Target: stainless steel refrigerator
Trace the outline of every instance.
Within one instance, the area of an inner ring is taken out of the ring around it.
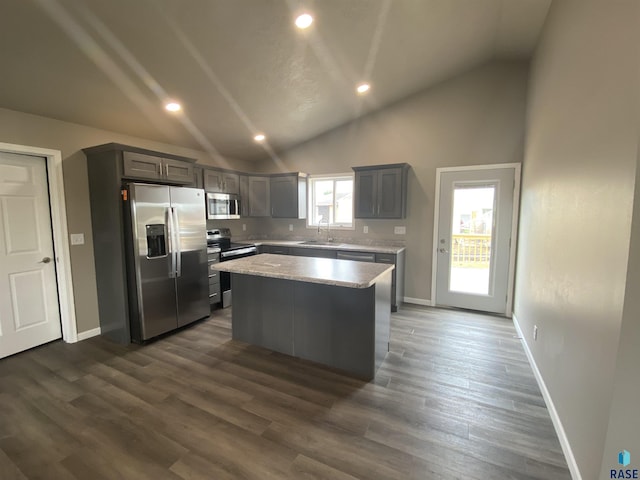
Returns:
[[[204,193],[202,189],[132,183],[126,185],[123,194],[128,200],[125,205],[125,226],[127,249],[127,270],[131,339],[136,342],[142,342],[208,316],[210,312],[206,245],[206,218]]]

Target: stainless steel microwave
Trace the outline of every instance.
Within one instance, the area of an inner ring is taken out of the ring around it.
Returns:
[[[216,193],[206,193],[207,219],[236,219],[240,218],[240,200],[238,194]]]

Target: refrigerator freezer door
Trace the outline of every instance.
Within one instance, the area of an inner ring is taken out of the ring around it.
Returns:
[[[135,293],[130,285],[130,315],[132,339],[136,341],[143,341],[177,328],[176,311],[176,299],[175,280],[169,276],[175,268],[171,253],[173,246],[170,240],[171,230],[169,221],[170,205],[170,194],[169,187],[156,185],[130,184],[131,232],[133,241],[135,277]]]
[[[209,316],[210,312],[209,299],[208,269],[206,247],[206,213],[204,191],[200,189],[180,187],[170,187],[172,205],[179,236],[177,243],[179,251],[176,280],[178,320],[178,326],[185,325],[199,319]]]

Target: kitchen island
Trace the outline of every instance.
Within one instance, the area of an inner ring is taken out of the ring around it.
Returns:
[[[218,270],[230,272],[233,292],[232,335],[234,339],[333,367],[370,380],[384,359],[389,348],[391,277],[393,265],[320,258],[267,254],[261,254],[215,265]]]

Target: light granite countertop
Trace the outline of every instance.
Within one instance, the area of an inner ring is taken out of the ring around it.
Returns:
[[[384,274],[391,271],[395,266],[388,264],[357,262],[324,258],[306,257],[270,254],[261,254],[215,264],[215,269],[226,272],[276,278],[352,288],[367,288],[373,285]]]
[[[405,247],[397,246],[365,245],[360,244],[342,243],[338,241],[332,242],[326,242],[310,243],[314,241],[294,240],[277,240],[268,239],[264,240],[240,240],[236,243],[244,243],[258,245],[266,245],[321,249],[333,250],[356,251],[378,253],[384,253],[397,254],[405,250]]]

